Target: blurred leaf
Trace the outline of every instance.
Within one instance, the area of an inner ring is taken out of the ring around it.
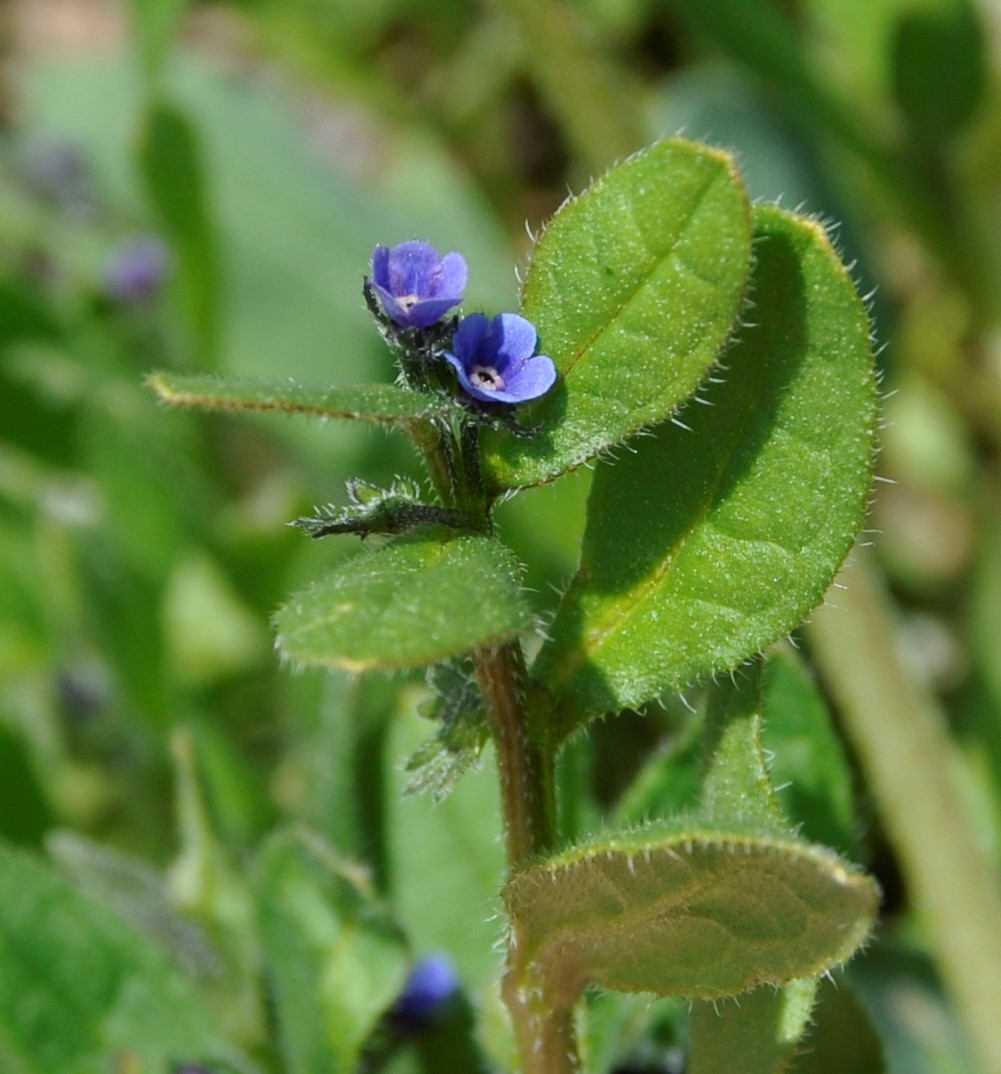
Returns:
[[[401,989],[406,973],[407,955],[400,936],[367,891],[361,870],[344,862],[316,836],[303,831],[278,833],[264,846],[258,864],[258,908],[267,972],[271,979],[285,1070],[292,1074],[350,1074],[355,1070],[361,1048]]]
[[[55,831],[46,841],[46,848],[61,868],[71,875],[82,892],[112,910],[176,961],[193,977],[209,978],[219,971],[218,957],[201,928],[181,915],[171,901],[164,876],[144,861],[117,851],[70,831]]]
[[[397,426],[406,429],[434,415],[447,413],[449,408],[442,400],[388,384],[359,385],[345,388],[316,388],[289,383],[268,383],[237,379],[158,372],[147,376],[147,382],[164,402],[170,405],[218,411],[274,411],[326,419],[334,418]]]
[[[843,102],[837,84],[824,78],[820,67],[814,64],[797,31],[796,24],[780,10],[780,6],[768,0],[704,0],[694,4],[681,1],[671,4],[678,16],[698,34],[728,56],[747,67],[760,77],[780,88],[785,98],[799,108],[813,123],[845,138],[849,143],[866,145],[868,136],[857,118],[861,110],[853,101]],[[850,20],[857,5],[854,0],[849,0],[845,18]]]
[[[931,150],[941,152],[943,140],[955,133],[969,120],[978,104],[986,85],[986,54],[984,34],[976,7],[968,0],[937,0],[930,4],[914,4],[900,11],[895,27],[889,60],[892,66],[892,86],[895,98],[916,140]]]
[[[3,723],[0,717],[0,838],[28,846],[38,846],[52,821],[52,813],[41,783],[34,769],[32,758],[25,739]]]
[[[783,1074],[796,1051],[805,1030],[810,1021],[818,981],[811,979],[792,981],[779,990],[766,986],[743,994],[733,1003],[715,1005],[707,1002],[699,1002],[693,1005],[691,1034],[692,1039],[689,1074]],[[832,1069],[847,1069],[856,1074],[855,1067],[835,1065]]]
[[[184,728],[173,731],[170,743],[175,763],[175,795],[179,852],[168,873],[169,890],[176,906],[195,917],[211,936],[220,959],[210,995],[217,1021],[235,1038],[250,1041],[258,1037],[264,1018],[257,975],[258,945],[253,894],[246,876],[231,863],[217,835],[205,799],[192,737]]]
[[[584,844],[516,873],[503,893],[517,936],[517,959],[559,988],[559,997],[572,1000],[589,983],[620,990],[708,998],[735,995],[761,983],[782,984],[796,978],[816,975],[848,958],[868,934],[879,900],[874,884],[828,851],[787,838],[733,834],[701,825],[664,824]]]
[[[786,814],[805,838],[850,855],[856,848],[852,774],[844,748],[834,729],[825,703],[802,660],[788,647],[773,652],[765,668],[764,689],[764,744],[771,756],[770,775]]]
[[[472,649],[510,639],[530,624],[530,614],[521,597],[518,565],[512,554],[496,539],[475,533],[457,534],[424,527],[371,552],[363,552],[289,600],[275,615],[279,647],[285,657],[303,664],[338,667],[354,671],[407,668],[439,662]]]
[[[76,891],[41,859],[0,846],[0,1056],[19,1074],[90,1074],[112,1068],[127,1055],[142,1070],[164,1070],[177,1062],[220,1062],[246,1072],[254,1068],[219,1036],[201,998],[152,944],[126,926],[105,907]]]
[[[137,28],[139,50],[147,76],[154,77],[161,71],[173,35],[190,0],[130,0]]]
[[[599,465],[593,484],[580,570],[563,602],[534,670],[553,690],[564,709],[565,733],[592,714],[634,706],[715,672],[731,668],[795,627],[819,601],[848,551],[866,509],[871,478],[877,398],[866,314],[848,275],[818,224],[771,207],[755,208],[757,242],[754,290],[757,324],[746,328],[727,356],[727,379],[706,393],[712,406],[688,408],[684,417],[691,430],[667,423],[635,443],[617,463]]]
[[[510,248],[486,198],[446,145],[405,127],[385,128],[361,101],[329,101],[305,123],[303,101],[266,80],[239,78],[189,50],[179,48],[170,66],[169,92],[198,121],[226,277],[221,368],[257,378],[288,374],[302,380],[347,384],[380,379],[391,367],[361,299],[361,283],[374,247],[421,236],[444,250],[461,249],[470,267],[469,304],[509,309],[515,298]],[[133,147],[139,99],[129,61],[76,57],[27,65],[22,83],[26,120],[46,130],[65,133],[84,147],[98,179],[115,204],[134,216],[142,209],[134,181]],[[350,433],[293,433],[322,447],[329,458],[331,440],[349,442]]]
[[[201,367],[211,369],[217,367],[220,325],[221,282],[218,244],[204,174],[204,162],[199,140],[189,120],[179,108],[163,102],[150,104],[144,119],[138,150],[138,165],[155,213],[178,261],[179,274],[197,362]]]
[[[467,772],[449,797],[437,804],[427,795],[403,795],[409,777],[400,764],[420,746],[427,733],[427,722],[405,711],[394,723],[385,757],[387,837],[390,854],[390,876],[393,905],[398,918],[418,951],[445,951],[455,963],[466,986],[479,993],[500,974],[502,959],[497,947],[504,928],[498,918],[500,890],[505,866],[497,774],[491,748],[485,750],[479,765]]]
[[[188,555],[177,562],[167,583],[162,611],[165,641],[177,681],[186,686],[204,686],[245,669],[260,657],[268,648],[264,625],[241,600],[216,562],[205,553]]]
[[[906,946],[885,929],[881,940],[851,966],[848,979],[855,997],[864,1007],[864,1020],[872,1022],[881,1043],[886,1069],[893,1074],[970,1074],[981,1069],[971,1052],[968,1038],[958,1020],[955,1008],[943,993],[941,981],[930,959],[916,948]],[[857,1027],[858,1039],[863,1048],[863,1059],[871,1063],[873,1049],[865,1047],[871,1036],[865,1029]],[[844,1039],[838,1039],[837,1044],[839,1054],[844,1047]],[[821,1039],[819,1046],[823,1056],[825,1044]],[[850,1009],[842,1017],[852,1018]],[[793,1074],[801,1074],[795,1067]]]
[[[527,408],[523,423],[542,426],[539,434],[526,439],[502,434],[485,438],[488,465],[500,487],[528,486],[549,480],[585,462],[649,424],[669,417],[690,397],[721,352],[737,322],[749,270],[750,242],[747,199],[732,160],[721,152],[678,140],[660,142],[618,166],[559,211],[538,240],[524,288],[522,311],[538,328],[540,351],[552,357],[561,375],[556,387],[543,399]]]
[[[689,724],[666,747],[654,753],[622,796],[615,809],[615,818],[619,826],[629,827],[646,822],[651,819],[664,819],[691,810],[697,805],[704,766],[702,735],[703,719],[693,717]]]
[[[388,891],[387,811],[388,805],[386,745],[390,722],[399,708],[400,683],[391,678],[378,676],[353,677],[345,673],[324,673],[315,677],[321,692],[316,702],[291,706],[298,731],[293,751],[293,762],[301,772],[306,794],[297,813],[343,854],[366,865],[380,894]],[[303,717],[314,710],[318,713],[316,727],[307,732],[303,726]]]
[[[836,1070],[849,1071],[853,1074],[885,1074],[887,1069],[881,1041],[872,1022],[842,974],[835,978],[826,978],[821,981],[811,1025],[804,1043],[789,1069],[789,1074],[828,1074]]]
[[[27,340],[44,356],[52,352],[38,345],[41,340],[55,347],[61,345],[62,329],[52,312],[38,296],[16,282],[0,277],[0,369],[0,435],[5,441],[31,451],[49,461],[62,465],[68,464],[74,448],[75,416],[39,389],[38,384],[25,378],[9,357],[17,344],[23,352]]]

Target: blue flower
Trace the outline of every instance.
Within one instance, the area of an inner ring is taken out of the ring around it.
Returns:
[[[372,259],[372,287],[388,317],[399,326],[424,329],[434,324],[462,302],[467,276],[466,262],[460,254],[453,252],[440,257],[435,248],[424,242],[410,241],[390,249],[382,246],[376,247]]]
[[[555,365],[548,356],[534,354],[537,341],[537,329],[526,319],[514,313],[502,313],[491,319],[482,314],[471,314],[461,322],[454,336],[452,353],[443,355],[454,368],[462,388],[476,400],[514,404],[537,398],[549,390],[557,378]]]
[[[423,958],[412,969],[392,1010],[393,1016],[400,1022],[410,1026],[424,1025],[432,1021],[443,1012],[451,1000],[459,993],[460,985],[454,964],[445,954],[435,954]]]
[[[108,298],[125,306],[144,302],[153,297],[163,285],[169,273],[170,257],[168,250],[160,240],[153,238],[136,238],[122,245],[111,255],[104,269],[103,289]]]

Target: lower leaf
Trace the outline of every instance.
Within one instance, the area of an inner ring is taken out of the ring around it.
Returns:
[[[515,932],[517,962],[557,999],[571,1002],[587,985],[712,999],[737,994],[764,983],[780,985],[797,978],[817,975],[847,959],[867,937],[877,910],[879,892],[874,882],[830,851],[790,839],[675,827],[647,830],[577,848],[515,874],[503,893]]]

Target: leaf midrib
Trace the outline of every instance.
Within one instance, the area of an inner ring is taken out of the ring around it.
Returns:
[[[675,256],[677,248],[705,200],[710,189],[716,185],[721,176],[728,178],[729,174],[725,166],[725,162],[713,157],[714,162],[723,166],[723,170],[711,174],[707,180],[698,191],[691,209],[673,241],[663,254],[655,258],[654,263],[624,300],[620,301],[612,314],[602,322],[595,332],[574,350],[568,363],[561,371],[564,381],[569,378],[582,358],[591,351],[603,334],[615,326],[626,309],[647,286],[649,282],[665,263]],[[526,308],[532,304],[526,300]],[[531,280],[525,290],[529,291]]]

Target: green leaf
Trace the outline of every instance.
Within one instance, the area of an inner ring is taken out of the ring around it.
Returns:
[[[503,892],[515,930],[518,960],[547,982],[549,999],[573,1000],[586,985],[711,999],[740,993],[759,984],[784,984],[793,979],[817,975],[848,958],[867,936],[877,909],[878,893],[874,883],[829,851],[788,838],[727,833],[710,827],[665,824],[580,846],[517,873]]]
[[[593,841],[526,868],[511,879],[504,894],[515,933],[515,966],[525,985],[538,987],[545,1003],[571,1003],[588,984],[620,990],[713,999],[742,992],[762,984],[783,985],[795,979],[813,977],[848,958],[869,933],[879,903],[876,884],[831,852],[795,839],[781,815],[768,777],[760,741],[760,660],[711,689],[707,711],[707,764],[698,813]]]
[[[760,658],[729,678],[712,684],[708,694],[705,749],[707,760],[698,815],[719,825],[729,825],[735,830],[748,830],[785,836],[793,834],[781,812],[768,773],[761,741],[761,662]]]
[[[359,385],[346,388],[324,388],[304,386],[289,382],[273,383],[234,378],[157,372],[147,376],[147,383],[166,404],[215,411],[282,412],[326,419],[335,418],[408,428],[444,410],[443,404],[422,394],[388,384]]]
[[[688,1071],[692,1074],[782,1074],[793,1057],[809,1021],[817,988],[817,979],[793,980],[781,989],[762,987],[740,996],[736,1003],[722,1005],[700,1002],[694,1005],[691,1024],[692,1042]],[[855,1067],[838,1063],[830,1068],[850,1070],[856,1074]]]
[[[429,795],[404,795],[409,777],[400,764],[419,747],[427,733],[427,722],[411,712],[402,712],[394,723],[385,756],[386,788],[386,835],[393,906],[417,952],[444,951],[454,960],[463,983],[476,995],[495,984],[502,969],[502,957],[496,946],[501,931],[498,894],[505,878],[505,859],[498,777],[493,751],[488,744],[478,765],[466,772],[447,798],[436,804]]]
[[[508,640],[527,627],[532,620],[520,594],[518,564],[508,549],[492,537],[470,533],[460,535],[426,527],[339,565],[331,574],[293,597],[277,612],[278,645],[284,656],[302,664],[337,667],[357,672],[376,668],[401,669],[436,663],[475,648]]]
[[[0,1040],[0,1059],[19,1074],[87,1074],[114,1068],[116,1058],[129,1053],[138,1070],[163,1070],[177,1062],[224,1063],[246,1072],[254,1068],[220,1037],[202,998],[160,951],[99,903],[77,892],[44,861],[0,845]]]
[[[154,210],[177,259],[179,280],[195,352],[199,364],[211,368],[217,365],[221,306],[221,281],[218,246],[208,199],[201,147],[191,124],[183,112],[171,105],[160,102],[151,105],[145,115],[138,148],[138,167]]]
[[[536,437],[518,438],[499,432],[484,437],[488,469],[500,488],[524,487],[548,481],[588,460],[647,425],[668,418],[690,397],[720,354],[736,324],[749,272],[750,236],[747,199],[731,159],[722,152],[680,140],[663,141],[624,162],[559,211],[538,242],[523,290],[522,311],[538,328],[540,349],[554,360],[561,376],[554,390],[527,409],[520,421],[542,427]]]
[[[787,646],[772,653],[764,673],[764,745],[773,758],[770,773],[785,812],[805,838],[849,854],[856,848],[852,773],[842,744],[833,727],[825,702],[802,660]]]
[[[562,604],[534,670],[561,701],[567,733],[591,714],[637,706],[660,694],[738,664],[794,628],[819,601],[849,549],[865,512],[871,479],[877,398],[866,312],[819,224],[766,205],[755,208],[757,252],[753,290],[756,320],[728,354],[726,379],[707,393],[712,406],[689,407],[684,416],[692,431],[667,423],[635,442],[616,464],[599,466],[591,494],[580,569]]]
[[[985,36],[975,5],[967,0],[938,0],[932,4],[913,5],[900,12],[891,47],[891,73],[894,96],[916,140],[923,146],[940,150],[942,141],[958,131],[972,116],[986,85]]]
[[[154,77],[161,71],[174,33],[190,0],[130,0],[136,24],[139,51],[147,77]]]
[[[849,1071],[853,1074],[885,1074],[887,1067],[880,1037],[868,1015],[843,974],[821,981],[810,1029],[803,1047],[789,1068],[790,1074],[830,1074],[833,1070]],[[926,1009],[921,1017],[928,1018]],[[899,1069],[915,1069],[906,1066]]]
[[[284,1065],[289,1074],[348,1074],[355,1069],[362,1046],[398,994],[405,978],[407,954],[399,934],[368,895],[361,870],[339,860],[320,838],[304,832],[284,832],[272,838],[262,851],[258,871],[259,913],[265,958],[275,1001]]]
[[[484,709],[482,696],[471,662],[454,661],[432,667],[428,675],[428,684],[436,694],[419,708],[420,714],[438,724],[436,732],[417,749],[406,762],[405,770],[412,775],[404,790],[405,794],[430,792],[434,801],[439,804],[450,794],[461,776],[477,762],[490,736],[488,720]]]

